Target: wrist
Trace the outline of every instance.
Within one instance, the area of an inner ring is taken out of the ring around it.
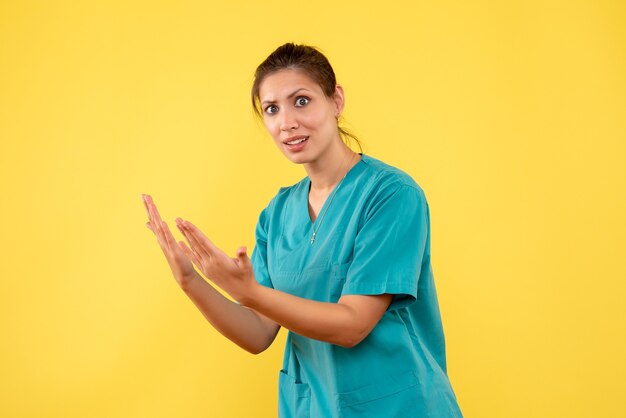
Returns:
[[[192,286],[199,280],[203,280],[200,275],[196,272],[194,272],[194,274],[182,277],[177,280],[179,286],[182,290],[186,292],[189,291]]]
[[[259,289],[260,290],[262,286],[255,279],[248,287],[245,292],[243,292],[241,296],[237,299],[240,305],[250,308],[254,308],[254,306],[258,300]]]

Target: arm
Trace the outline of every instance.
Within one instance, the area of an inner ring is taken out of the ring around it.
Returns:
[[[363,295],[343,295],[337,303],[318,302],[296,296],[260,285],[253,285],[241,300],[242,304],[254,309],[279,324],[303,336],[349,348],[354,347],[366,337],[378,322],[392,301],[393,296],[389,294],[367,296]]]
[[[241,347],[250,352],[256,354],[265,350],[273,341],[279,329],[277,324],[252,310],[233,302],[226,298],[208,283],[197,273],[188,257],[184,252],[186,247],[176,243],[166,223],[162,221],[155,205],[150,196],[144,196],[143,201],[150,220],[146,225],[155,235],[178,284],[210,323],[221,333]]]
[[[397,182],[379,188],[369,207],[364,224],[356,238],[350,278],[343,287],[345,295],[336,304],[312,301],[259,285],[256,280],[244,247],[239,249],[236,258],[231,259],[215,246],[190,222],[178,220],[178,225],[192,247],[187,253],[204,274],[208,278],[238,301],[277,323],[301,335],[346,347],[353,347],[369,334],[395,298],[394,308],[411,304],[417,300],[417,286],[429,235],[429,215],[428,206],[423,192],[418,186],[404,182]]]
[[[306,299],[260,285],[255,279],[252,265],[244,246],[238,249],[236,258],[231,258],[218,248],[192,223],[178,218],[177,225],[188,241],[191,248],[184,246],[185,252],[204,275],[242,304],[256,311],[261,315],[303,336],[347,347],[353,347],[366,337],[380,319],[390,304],[393,296],[389,294],[373,295],[348,295],[341,297],[338,303],[319,302]]]
[[[225,297],[198,275],[196,279],[181,287],[195,305],[216,330],[242,348],[253,354],[261,353],[272,344],[280,328],[278,324],[249,308],[233,302]]]

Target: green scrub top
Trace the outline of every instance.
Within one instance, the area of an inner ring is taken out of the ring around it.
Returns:
[[[337,187],[334,199],[327,199],[320,212],[326,215],[311,222],[308,206],[310,180],[307,176],[293,186],[281,188],[260,215],[256,230],[256,243],[251,259],[256,279],[263,285],[304,298],[322,302],[337,302],[342,295],[365,295],[394,294],[392,303],[369,335],[352,349],[302,336],[290,331],[287,338],[282,369],[279,374],[279,416],[283,418],[420,417],[463,417],[447,376],[444,337],[431,265],[429,208],[423,191],[407,173],[364,154]],[[312,230],[317,230],[315,242],[311,243]]]

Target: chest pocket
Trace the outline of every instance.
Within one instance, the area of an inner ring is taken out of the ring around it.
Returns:
[[[322,302],[337,302],[340,297],[346,278],[350,263],[343,263],[324,266],[307,268],[300,272],[277,271],[273,273],[272,280],[274,288],[296,296]]]

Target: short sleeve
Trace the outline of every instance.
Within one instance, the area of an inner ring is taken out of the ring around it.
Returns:
[[[352,294],[374,295],[386,293],[395,295],[388,310],[407,306],[416,300],[419,277],[429,231],[429,212],[427,202],[422,190],[408,185],[398,185],[397,188],[379,192],[369,206],[362,226],[356,236],[353,257],[341,295]]]
[[[256,280],[262,285],[273,288],[269,275],[267,256],[267,244],[268,218],[268,214],[271,204],[260,213],[255,232],[255,246],[251,258],[251,262]]]

